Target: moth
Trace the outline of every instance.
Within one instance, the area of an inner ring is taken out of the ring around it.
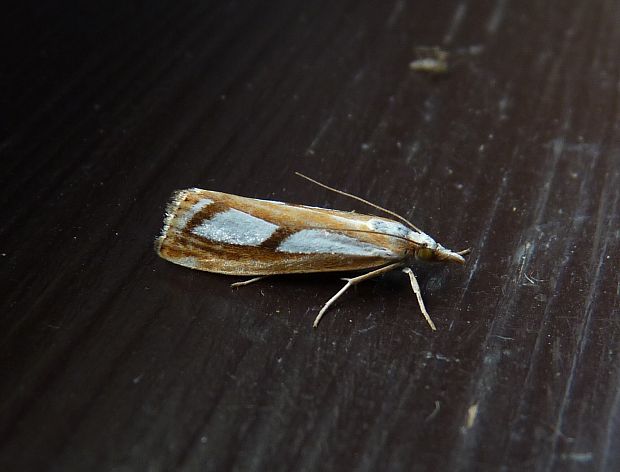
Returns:
[[[437,330],[425,307],[418,282],[408,263],[411,258],[427,261],[437,261],[464,264],[468,250],[455,252],[443,246],[403,217],[361,198],[325,185],[300,173],[296,174],[324,188],[362,202],[397,219],[376,216],[245,197],[195,188],[176,191],[167,207],[163,229],[155,244],[156,251],[160,257],[182,266],[204,271],[240,276],[255,276],[248,280],[231,284],[236,287],[255,282],[267,276],[284,274],[370,270],[360,275],[342,279],[347,283],[323,305],[313,323],[316,328],[328,308],[351,287],[361,282],[397,269],[407,274],[420,309],[430,327]]]

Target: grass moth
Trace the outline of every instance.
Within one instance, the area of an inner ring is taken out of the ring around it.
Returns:
[[[327,310],[351,286],[398,268],[408,275],[422,313],[432,329],[436,329],[424,305],[419,285],[407,262],[413,258],[430,261],[465,263],[464,255],[470,250],[456,252],[444,247],[403,217],[361,198],[325,185],[298,173],[302,177],[324,188],[358,200],[390,215],[397,220],[370,215],[244,197],[213,191],[194,188],[174,192],[172,199],[167,208],[163,229],[155,244],[157,254],[167,260],[192,269],[239,276],[255,276],[251,279],[231,284],[236,287],[254,282],[266,276],[282,274],[370,270],[356,277],[345,278],[346,284],[322,307],[313,323],[315,328]]]

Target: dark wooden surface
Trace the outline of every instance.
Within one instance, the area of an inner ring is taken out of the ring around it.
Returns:
[[[615,0],[510,1],[245,1],[116,3],[94,7],[75,2],[3,8],[1,86],[2,221],[0,235],[2,294],[0,302],[0,468],[5,471],[334,470],[521,470],[544,471],[620,470],[619,254],[620,142],[620,4]],[[438,332],[428,330],[403,274],[391,274],[353,289],[327,315],[317,331],[310,324],[322,304],[342,285],[335,275],[279,277],[232,292],[232,277],[191,271],[160,260],[152,250],[168,197],[174,189],[193,186],[257,197],[367,212],[365,207],[307,184],[292,174],[297,170],[402,213],[447,246],[474,249],[465,267],[414,266]],[[417,46],[440,46],[451,53],[449,73],[435,76],[408,70]]]

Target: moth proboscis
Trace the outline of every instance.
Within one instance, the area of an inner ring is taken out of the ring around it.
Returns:
[[[470,250],[453,251],[444,247],[403,217],[354,195],[332,188],[300,173],[296,174],[322,187],[348,197],[358,200],[390,215],[400,221],[376,216],[244,197],[213,191],[194,188],[175,191],[167,208],[163,229],[155,244],[158,255],[167,260],[189,268],[218,273],[241,276],[254,276],[254,278],[231,284],[235,287],[249,284],[271,275],[283,274],[371,270],[359,276],[345,279],[346,283],[320,310],[313,323],[315,328],[329,307],[352,286],[395,269],[400,269],[407,274],[421,311],[431,328],[437,330],[425,307],[419,285],[413,272],[406,263],[412,257],[420,260],[465,263],[464,257]]]

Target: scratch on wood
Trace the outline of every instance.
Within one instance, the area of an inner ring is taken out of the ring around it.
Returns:
[[[506,336],[498,335],[493,335],[493,337],[503,340],[515,340],[513,339],[515,338]]]
[[[444,44],[449,44],[453,39],[462,24],[466,14],[467,8],[467,4],[464,2],[462,2],[457,5],[448,29],[443,39]]]
[[[433,411],[429,414],[425,420],[425,422],[428,422],[434,419],[438,414],[440,410],[440,402],[437,400],[435,400],[435,407]]]
[[[412,163],[415,156],[418,152],[420,148],[420,144],[418,141],[414,141],[408,148],[407,153],[405,159],[405,163],[408,165]]]
[[[605,258],[607,254],[610,237],[615,228],[610,228],[608,215],[616,215],[620,198],[620,193],[616,192],[615,198],[610,205],[608,196],[610,184],[609,179],[605,179],[599,203],[592,254],[589,263],[590,272],[593,273],[583,312],[582,323],[578,326],[577,339],[577,351],[573,356],[568,377],[564,389],[556,419],[555,429],[560,432],[564,423],[566,411],[573,400],[573,395],[578,371],[585,355],[586,348],[590,340],[587,335],[590,330],[596,304],[600,281],[603,276],[603,269]],[[555,433],[551,443],[552,450],[556,451],[559,438]]]
[[[495,34],[498,30],[501,23],[505,15],[507,0],[498,0],[494,9],[486,25],[486,29],[489,34]]]
[[[490,211],[486,216],[487,224],[478,238],[479,243],[478,244],[479,247],[485,247],[490,236],[491,228],[497,214],[498,210],[506,192],[507,184],[507,177],[503,175],[501,184],[495,198],[495,200]],[[462,303],[472,280],[477,272],[480,263],[481,253],[478,252],[469,267],[468,275],[465,284],[464,284],[460,303]]]
[[[545,146],[546,147],[552,149],[556,149],[556,147],[560,149],[564,152],[569,152],[590,157],[595,157],[601,154],[601,146],[599,143],[581,142],[566,142],[565,137],[559,137],[549,141]]]
[[[391,13],[388,18],[387,23],[388,28],[390,29],[393,27],[397,20],[401,15],[404,9],[405,5],[405,1],[404,0],[401,0],[397,1]]]
[[[542,279],[538,279],[525,273],[523,275],[529,283],[527,284],[521,284],[524,285],[530,285],[535,286],[544,281]]]
[[[617,420],[620,416],[620,389],[616,389],[616,393],[613,400],[609,413],[608,419],[605,430],[607,433],[604,442],[604,446],[602,450],[602,465],[601,470],[611,470],[607,467],[607,463],[615,457],[617,457],[617,443],[616,439],[618,436],[617,432],[620,425]]]
[[[592,452],[587,452],[583,453],[569,453],[561,455],[561,459],[564,460],[582,463],[587,463],[593,461],[593,456]]]
[[[468,408],[467,413],[466,421],[465,425],[466,429],[471,429],[475,423],[478,412],[478,403],[475,403]]]
[[[313,140],[307,150],[305,154],[314,154],[317,145],[331,125],[334,119],[331,115],[324,123],[321,127]]]

